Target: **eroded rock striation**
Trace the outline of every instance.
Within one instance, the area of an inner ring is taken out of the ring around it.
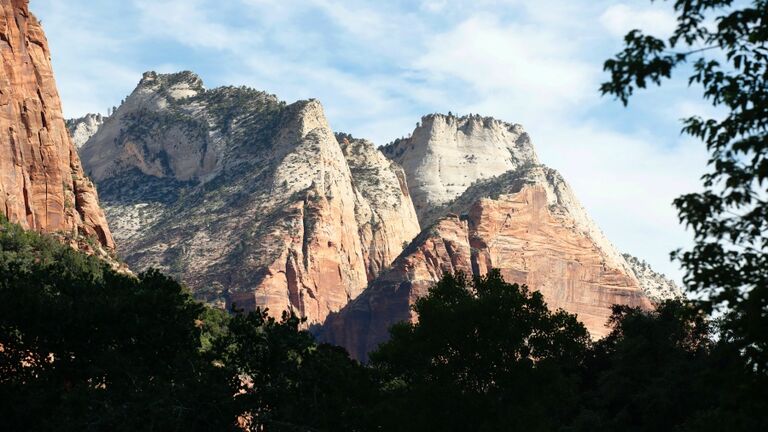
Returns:
[[[397,321],[418,319],[410,311],[414,301],[421,296],[446,272],[460,270],[470,275],[483,275],[493,268],[499,269],[507,282],[526,285],[543,293],[550,308],[561,308],[578,316],[595,338],[608,334],[607,322],[614,304],[622,304],[650,309],[652,304],[629,265],[595,226],[560,175],[554,170],[538,165],[479,182],[444,207],[449,216],[440,219],[422,233],[393,264],[392,269],[374,281],[365,292],[337,314],[331,316],[320,333],[321,338],[348,348],[360,360],[387,338],[387,329]]]
[[[0,75],[0,130],[3,136],[0,140],[0,211],[12,221],[28,229],[57,234],[81,249],[106,253],[115,246],[93,184],[83,173],[80,161],[63,119],[60,100],[53,74],[47,40],[39,22],[28,10],[28,0],[0,0],[2,18],[0,22],[0,54],[3,64]]]
[[[345,137],[340,143],[329,126],[319,102],[312,100],[287,104],[268,94],[245,88],[205,89],[200,78],[189,72],[165,75],[150,72],[80,151],[87,170],[98,183],[125,260],[137,271],[154,265],[183,279],[201,298],[211,302],[248,309],[267,306],[275,315],[289,309],[317,324],[355,298],[375,276],[401,252],[403,246],[420,231],[402,171],[367,142]]]

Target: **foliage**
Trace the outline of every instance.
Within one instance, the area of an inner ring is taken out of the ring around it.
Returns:
[[[765,429],[768,425],[768,417],[764,414],[767,404],[764,378],[749,371],[739,352],[729,342],[715,340],[712,336],[715,330],[704,314],[694,307],[679,301],[670,301],[660,305],[656,311],[645,311],[624,306],[616,306],[611,321],[614,330],[608,337],[596,343],[583,370],[579,415],[564,431],[608,431],[621,430],[644,431],[675,430],[689,431],[714,430],[748,431]]]
[[[505,283],[497,271],[471,282],[463,275],[446,275],[415,307],[420,322],[395,325],[391,340],[373,354],[368,368],[352,360],[342,348],[316,344],[300,319],[286,312],[279,321],[263,311],[230,314],[196,304],[179,284],[153,270],[137,277],[116,273],[105,265],[50,238],[26,231],[4,220],[0,222],[0,401],[0,422],[5,430],[63,431],[140,430],[232,430],[237,426],[255,431],[297,431],[518,430],[551,431],[764,430],[768,428],[767,381],[744,362],[740,346],[728,338],[714,339],[711,323],[698,310],[680,302],[662,304],[656,312],[616,306],[611,324],[614,331],[605,339],[593,344],[576,317],[562,311],[550,312],[540,293]]]
[[[614,58],[605,62],[605,69],[611,73],[611,80],[602,85],[602,93],[613,95],[626,104],[636,89],[653,84],[660,85],[679,66],[692,62],[693,68],[688,82],[702,86],[704,99],[728,112],[724,119],[707,119],[696,116],[684,120],[684,132],[704,142],[710,154],[710,172],[703,176],[704,192],[684,195],[675,201],[681,220],[694,230],[696,242],[693,249],[675,254],[687,270],[686,285],[694,292],[707,295],[709,300],[701,305],[708,311],[722,307],[728,315],[724,328],[727,337],[746,351],[754,367],[768,374],[768,216],[768,56],[768,0],[735,1],[729,0],[674,0],[674,9],[677,14],[677,29],[667,41],[646,35],[639,30],[632,31],[625,37],[625,49]]]
[[[232,430],[237,419],[251,418],[251,430],[363,430],[366,418],[359,415],[375,391],[367,370],[349,358],[342,348],[316,344],[297,317],[287,314],[279,322],[263,311],[231,315],[194,302],[183,286],[154,270],[135,277],[117,273],[95,258],[84,255],[48,237],[27,232],[3,219],[0,223],[0,401],[0,424],[9,430],[72,431],[131,430]]]
[[[505,283],[498,272],[494,271],[487,276],[470,281],[463,275],[447,275],[423,298],[417,301],[415,309],[419,316],[418,324],[401,323],[391,329],[391,340],[371,354],[372,366],[383,376],[382,385],[386,395],[381,420],[387,430],[552,430],[571,414],[577,400],[575,375],[587,354],[589,339],[586,329],[575,317],[562,311],[550,312],[540,293]]]
[[[250,431],[365,430],[364,404],[372,399],[373,385],[365,369],[350,359],[343,349],[327,345],[317,345],[310,334],[299,329],[302,321],[292,314],[284,313],[281,320],[270,317],[267,311],[258,310],[247,314],[237,314],[229,321],[227,334],[215,340],[212,349],[218,360],[228,369],[237,412],[245,419]]]
[[[50,238],[26,232],[2,219],[0,224],[0,375],[0,418],[9,430],[163,430],[226,430],[231,421],[220,411],[228,397],[222,374],[199,355],[200,333],[195,321],[205,308],[193,301],[179,284],[155,271],[144,273],[137,278],[114,272],[96,259],[74,251]]]

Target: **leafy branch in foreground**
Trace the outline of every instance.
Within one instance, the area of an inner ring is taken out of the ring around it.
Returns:
[[[673,256],[681,262],[686,271],[685,282],[689,290],[707,298],[699,304],[706,311],[721,310],[726,316],[723,336],[740,345],[756,369],[768,374],[768,236],[768,0],[737,2],[731,0],[675,0],[673,6],[677,16],[677,28],[667,41],[634,30],[625,36],[625,49],[604,64],[612,79],[601,86],[603,95],[613,95],[626,105],[636,89],[662,84],[681,64],[693,65],[687,83],[702,86],[704,99],[727,112],[721,119],[694,116],[684,120],[683,132],[702,141],[709,152],[709,171],[702,178],[704,191],[682,196],[675,200],[681,221],[694,230],[695,244],[690,250],[674,252]]]

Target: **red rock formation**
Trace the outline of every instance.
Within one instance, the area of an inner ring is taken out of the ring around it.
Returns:
[[[477,198],[464,217],[450,216],[441,220],[421,234],[395,262],[390,270],[377,279],[356,299],[338,313],[330,315],[320,334],[322,339],[346,347],[355,358],[365,359],[368,353],[388,338],[388,328],[395,322],[418,319],[411,310],[414,301],[421,296],[446,272],[462,271],[468,274],[483,275],[493,268],[499,268],[506,281],[525,285],[542,292],[549,306],[554,309],[560,308],[577,315],[596,339],[606,335],[612,305],[619,304],[648,308],[652,306],[631,270],[613,248],[594,227],[557,173],[544,167],[537,167],[471,188],[464,194],[472,197],[482,196],[485,190],[499,191],[494,198]]]
[[[323,328],[321,338],[329,342],[345,347],[355,359],[365,359],[370,351],[388,338],[388,330],[391,325],[397,322],[417,319],[411,308],[417,299],[427,294],[429,287],[441,278],[444,273],[462,272],[472,274],[471,251],[469,243],[467,222],[461,222],[457,216],[451,216],[440,221],[430,229],[420,234],[394,263],[391,268],[374,281],[359,297],[344,308],[340,313],[330,315]]]
[[[61,104],[53,75],[47,41],[39,22],[28,10],[28,0],[0,0],[2,15],[0,22],[0,54],[3,64],[0,74],[0,210],[11,220],[26,228],[49,233],[62,233],[69,238],[95,237],[101,245],[109,249],[114,248],[114,243],[103,212],[99,206],[95,188],[83,173],[79,158],[70,138],[62,115]]]
[[[531,186],[514,195],[504,196],[497,200],[483,199],[476,203],[470,211],[470,245],[475,253],[473,257],[474,269],[477,274],[484,274],[492,268],[498,268],[507,282],[526,285],[543,293],[550,309],[563,309],[578,316],[594,337],[604,337],[609,330],[605,325],[610,316],[612,304],[621,304],[651,308],[651,303],[645,296],[633,274],[624,268],[608,264],[605,254],[593,239],[579,231],[570,228],[570,224],[566,217],[551,213],[548,208],[547,190],[540,186]]]

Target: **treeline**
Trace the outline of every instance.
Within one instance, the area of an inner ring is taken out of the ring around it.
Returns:
[[[489,431],[510,430],[533,431],[745,431],[768,430],[767,377],[748,364],[741,350],[708,318],[686,303],[666,303],[653,312],[616,307],[609,337],[592,343],[584,326],[572,314],[550,311],[539,293],[504,282],[497,272],[473,281],[461,275],[448,275],[415,305],[420,323],[395,325],[391,340],[374,353],[366,366],[351,360],[342,348],[317,344],[295,316],[286,315],[279,321],[262,312],[228,314],[197,304],[180,284],[154,270],[136,277],[117,273],[99,261],[79,253],[53,239],[25,231],[3,220],[0,224],[0,401],[0,429],[11,431],[402,431]]]

